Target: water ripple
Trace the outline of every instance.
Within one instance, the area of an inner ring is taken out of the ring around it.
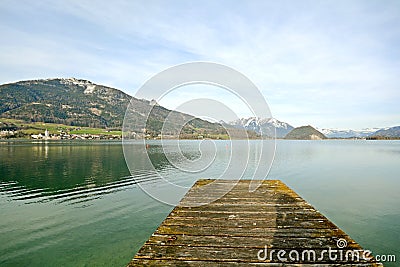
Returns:
[[[18,201],[22,201],[26,204],[54,201],[61,203],[66,202],[71,202],[70,204],[86,202],[91,200],[100,198],[102,195],[114,193],[129,188],[138,184],[139,183],[150,183],[159,180],[160,178],[156,173],[147,171],[138,171],[132,176],[125,176],[120,178],[119,180],[100,185],[89,183],[77,186],[73,188],[57,190],[52,190],[48,188],[27,188],[18,184],[18,182],[14,182],[0,183],[0,194],[6,195],[13,200]]]

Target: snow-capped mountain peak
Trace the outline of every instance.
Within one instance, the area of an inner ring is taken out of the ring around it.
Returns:
[[[353,137],[360,138],[366,137],[372,134],[381,129],[382,128],[366,128],[364,129],[359,130],[343,129],[319,129],[323,134],[329,138],[349,138]]]
[[[242,127],[248,130],[254,131],[259,134],[267,136],[275,136],[276,131],[276,137],[284,137],[289,131],[293,129],[293,127],[287,123],[278,120],[274,118],[261,118],[251,117],[249,118],[241,118],[237,120],[227,123],[235,127]]]

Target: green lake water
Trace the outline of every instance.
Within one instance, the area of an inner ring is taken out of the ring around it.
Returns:
[[[138,183],[159,190],[159,194],[175,194],[160,186],[157,173],[175,183],[189,188],[198,178],[218,178],[229,160],[229,141],[215,141],[217,152],[211,165],[201,173],[184,173],[168,161],[160,141],[150,141],[147,152],[155,168],[150,170],[145,163],[143,151],[139,142],[131,144],[130,150],[135,160],[135,168],[131,174],[126,165],[121,142],[50,142],[6,141],[0,143],[0,266],[125,266],[137,251],[173,208],[157,201],[142,191]],[[296,141],[278,140],[275,159],[267,179],[280,179],[284,182],[341,228],[365,248],[376,254],[394,254],[400,262],[400,141],[366,141],[358,140]],[[181,141],[185,157],[195,160],[200,154],[199,147],[200,141]],[[257,160],[251,154],[243,179],[251,179]],[[250,141],[251,151],[257,151],[258,143]],[[386,266],[396,266],[396,263],[387,263]]]

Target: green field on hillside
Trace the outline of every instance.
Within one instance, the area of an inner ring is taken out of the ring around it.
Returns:
[[[103,135],[122,135],[122,131],[113,129],[113,130],[106,129],[100,128],[80,127],[74,126],[69,126],[61,124],[50,123],[36,122],[31,123],[20,120],[11,119],[5,118],[0,118],[0,129],[15,128],[24,135],[27,135],[43,133],[47,129],[50,134],[59,134],[63,132],[71,134],[80,134]]]

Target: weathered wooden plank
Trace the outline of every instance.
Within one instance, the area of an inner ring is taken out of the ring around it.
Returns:
[[[291,203],[285,202],[258,202],[254,201],[250,202],[251,201],[245,202],[246,201],[218,202],[214,202],[210,203],[207,201],[193,201],[195,200],[189,201],[186,200],[181,202],[181,205],[184,205],[196,203],[200,203],[203,205],[207,205],[208,208],[219,207],[221,206],[229,208],[230,206],[233,207],[245,207],[247,210],[250,206],[256,209],[266,207],[272,207],[276,208],[277,204],[278,205],[282,208],[288,209],[293,208],[293,209],[306,208],[315,210],[310,204],[302,202]],[[187,207],[192,209],[199,208],[201,209],[201,207]]]
[[[202,247],[206,246],[219,247],[245,247],[262,248],[266,245],[271,248],[277,247],[284,248],[317,248],[326,247],[324,248],[332,247],[332,248],[336,247],[338,238],[343,238],[349,241],[346,247],[354,249],[362,249],[359,245],[346,235],[337,237],[327,237],[307,238],[303,237],[297,238],[269,237],[256,237],[248,236],[244,238],[240,236],[206,236],[184,235],[165,235],[153,234],[147,242],[147,244],[162,245],[164,244],[182,246],[198,246]]]
[[[270,205],[261,206],[247,205],[243,205],[239,204],[235,206],[234,206],[232,210],[246,212],[250,211],[258,212],[256,211],[263,212],[273,212],[277,213],[277,209],[276,206]],[[306,206],[283,206],[279,208],[280,213],[281,212],[302,211],[317,212],[314,208]],[[207,205],[207,211],[225,211],[230,210],[227,208],[223,205]],[[180,207],[176,210],[178,210],[202,211],[205,207],[200,206],[198,207]]]
[[[188,225],[168,226],[163,224],[157,229],[155,233],[160,234],[172,234],[179,235],[185,234],[190,235],[203,235],[226,236],[263,236],[272,237],[270,236],[279,237],[315,237],[338,236],[342,236],[346,234],[343,231],[337,228],[319,229],[295,228],[278,228],[272,227],[268,228],[252,227],[254,228],[231,227],[227,227],[219,225],[213,226],[204,226],[197,228]]]
[[[249,188],[251,181],[247,180],[236,181],[222,180],[199,180],[189,191],[179,204],[168,216],[130,262],[129,266],[258,266],[262,265],[275,266],[301,266],[305,265],[310,266],[383,266],[375,261],[371,255],[368,259],[342,258],[348,251],[351,258],[355,250],[362,255],[362,248],[339,228],[283,183],[277,180],[262,181],[256,191],[250,193]],[[260,259],[257,254],[264,249],[280,251],[281,250],[294,251],[300,254],[314,252],[319,260],[311,259],[297,259],[293,261],[284,261],[276,254],[264,259]],[[337,250],[342,256],[335,260],[322,252],[329,249]],[[337,242],[342,239],[347,241],[346,246],[338,249]]]
[[[240,196],[240,195],[244,197],[251,197],[253,194],[255,197],[259,197],[261,198],[263,194],[269,195],[273,195],[277,196],[280,194],[286,194],[286,196],[293,197],[298,197],[297,193],[291,192],[286,193],[287,192],[285,188],[272,188],[261,190],[253,191],[255,192],[248,191],[248,187],[240,188],[235,187],[231,189],[227,188],[223,188],[213,189],[213,191],[212,192],[203,190],[198,190],[189,192],[188,197],[192,197],[201,196],[206,197],[219,196],[223,195],[224,196],[231,197]]]
[[[215,219],[211,220],[207,217],[187,218],[177,217],[173,216],[165,219],[163,225],[168,226],[179,226],[202,227],[209,227],[218,226],[231,227],[254,228],[254,227],[261,228],[273,228],[277,227],[276,219],[262,220],[257,220],[241,218],[240,217],[232,218]],[[281,225],[282,228],[308,228],[321,229],[323,228],[328,229],[336,227],[334,224],[327,220],[319,220],[305,221],[293,220],[285,219],[285,225]]]
[[[296,196],[284,198],[283,199],[281,195],[268,193],[256,195],[247,194],[249,195],[237,193],[235,194],[229,194],[225,195],[222,199],[215,200],[212,197],[199,194],[192,194],[185,197],[182,201],[202,201],[207,202],[211,200],[214,200],[214,203],[223,203],[234,202],[238,203],[238,202],[242,203],[249,202],[255,203],[262,202],[272,202],[276,203],[280,202],[285,203],[303,203],[304,200]]]
[[[243,211],[231,210],[213,211],[209,210],[205,211],[199,210],[179,209],[181,210],[175,209],[169,216],[186,217],[207,217],[211,219],[218,218],[233,218],[238,217],[243,218],[264,219],[276,219],[276,210],[266,211]],[[313,211],[298,210],[282,212],[281,217],[287,219],[303,220],[320,219],[325,219],[327,218],[317,212]]]

